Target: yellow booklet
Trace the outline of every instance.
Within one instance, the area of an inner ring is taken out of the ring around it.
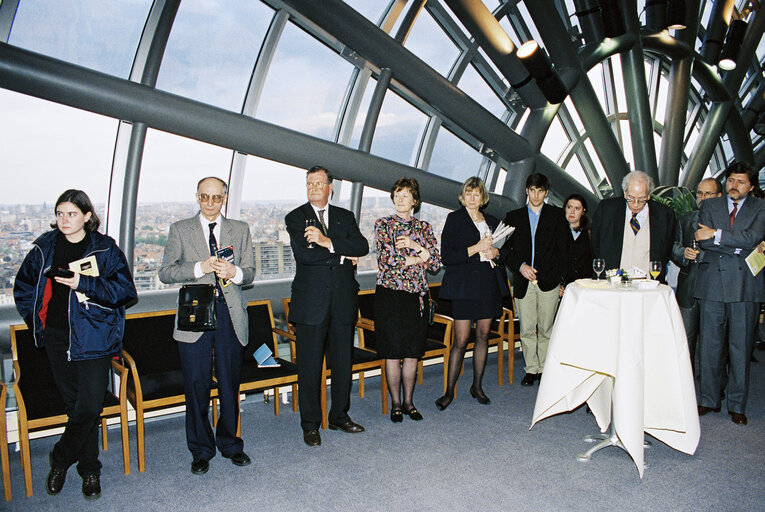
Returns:
[[[99,276],[99,273],[95,255],[92,255],[87,257],[70,263],[68,268],[78,274],[89,276]],[[76,292],[77,297],[79,302],[83,302],[89,299],[86,295],[80,292]]]
[[[763,268],[765,265],[765,254],[758,251],[758,248],[755,248],[745,259],[748,266],[752,274],[756,276]]]

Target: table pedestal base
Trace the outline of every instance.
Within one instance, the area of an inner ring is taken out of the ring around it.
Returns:
[[[602,449],[611,446],[617,446],[626,452],[626,449],[619,439],[615,432],[615,428],[612,421],[612,423],[608,434],[604,434],[588,435],[584,436],[583,440],[589,443],[593,443],[597,442],[598,443],[586,452],[577,454],[576,459],[581,462],[586,462],[590,461],[593,454]],[[651,447],[652,443],[648,440],[644,440],[644,447]],[[648,469],[649,465],[644,461],[643,467]]]

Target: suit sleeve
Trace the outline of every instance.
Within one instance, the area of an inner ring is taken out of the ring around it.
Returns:
[[[705,250],[723,254],[735,254],[736,249],[743,249],[744,252],[749,252],[762,241],[765,236],[765,212],[759,200],[756,206],[757,210],[751,223],[745,229],[732,229],[727,226],[715,226],[713,222],[711,210],[706,200],[702,205],[698,223],[718,229],[722,231],[719,245],[714,244],[714,238],[706,240],[700,242],[700,246]],[[755,198],[749,197],[746,201],[755,201]]]
[[[445,265],[454,265],[466,263],[470,260],[467,251],[468,246],[465,245],[465,241],[459,229],[459,219],[455,211],[448,215],[442,232],[441,247],[441,254],[442,260]],[[479,255],[475,255],[471,258],[479,259]]]
[[[503,246],[502,250],[506,252],[504,257],[508,267],[513,272],[518,272],[522,264],[526,262],[527,258],[524,257],[518,247],[519,239],[518,229],[520,221],[513,212],[509,212],[506,216],[505,221],[506,225],[515,227],[517,229],[508,238]]]
[[[37,280],[41,278],[46,279],[40,276],[43,264],[42,252],[35,246],[26,256],[23,261],[15,278],[13,290],[15,305],[20,315],[31,330],[33,327],[33,322],[35,291]]]
[[[685,223],[681,221],[676,223],[675,236],[672,248],[672,253],[671,260],[679,267],[684,267],[688,265],[688,261],[684,257],[684,252],[685,248],[683,242],[683,226]]]
[[[243,223],[242,237],[240,242],[239,261],[238,267],[242,270],[243,278],[239,286],[249,285],[254,280],[255,274],[255,267],[250,230],[247,224]]]
[[[185,261],[183,258],[183,242],[176,222],[170,228],[161,266],[158,273],[159,278],[161,282],[166,284],[192,282],[197,281],[194,272],[195,261]]]
[[[345,256],[356,257],[361,257],[369,254],[369,244],[367,240],[361,233],[356,222],[355,215],[351,212],[347,210],[333,210],[332,214],[337,214],[341,213],[345,218],[341,225],[342,229],[340,235],[337,234],[338,228],[336,225],[333,229],[332,243],[335,253]]]

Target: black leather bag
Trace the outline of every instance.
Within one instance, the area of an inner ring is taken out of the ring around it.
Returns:
[[[182,331],[201,332],[206,331],[215,330],[217,325],[215,306],[215,286],[211,284],[194,284],[181,286],[179,293],[177,319],[177,328]]]
[[[433,300],[430,294],[430,290],[428,288],[428,301],[427,305],[428,323],[429,325],[433,325],[435,316],[438,311],[438,307],[437,302]]]

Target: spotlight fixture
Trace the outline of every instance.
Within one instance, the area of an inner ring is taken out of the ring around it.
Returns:
[[[736,19],[731,22],[726,38],[725,44],[723,48],[720,60],[718,65],[722,69],[728,71],[736,68],[738,56],[744,37],[747,27],[747,23],[741,19]]]
[[[669,0],[667,11],[668,29],[677,30],[682,30],[686,28],[686,4],[685,0]]]
[[[539,88],[547,100],[552,104],[559,104],[566,98],[567,94],[566,88],[556,71],[553,69],[551,60],[544,50],[540,47],[536,41],[530,40],[523,44],[517,51],[517,55],[521,62],[529,73],[535,80]]]
[[[574,0],[575,12],[586,43],[598,43],[604,39],[604,29],[600,6],[596,0]]]

